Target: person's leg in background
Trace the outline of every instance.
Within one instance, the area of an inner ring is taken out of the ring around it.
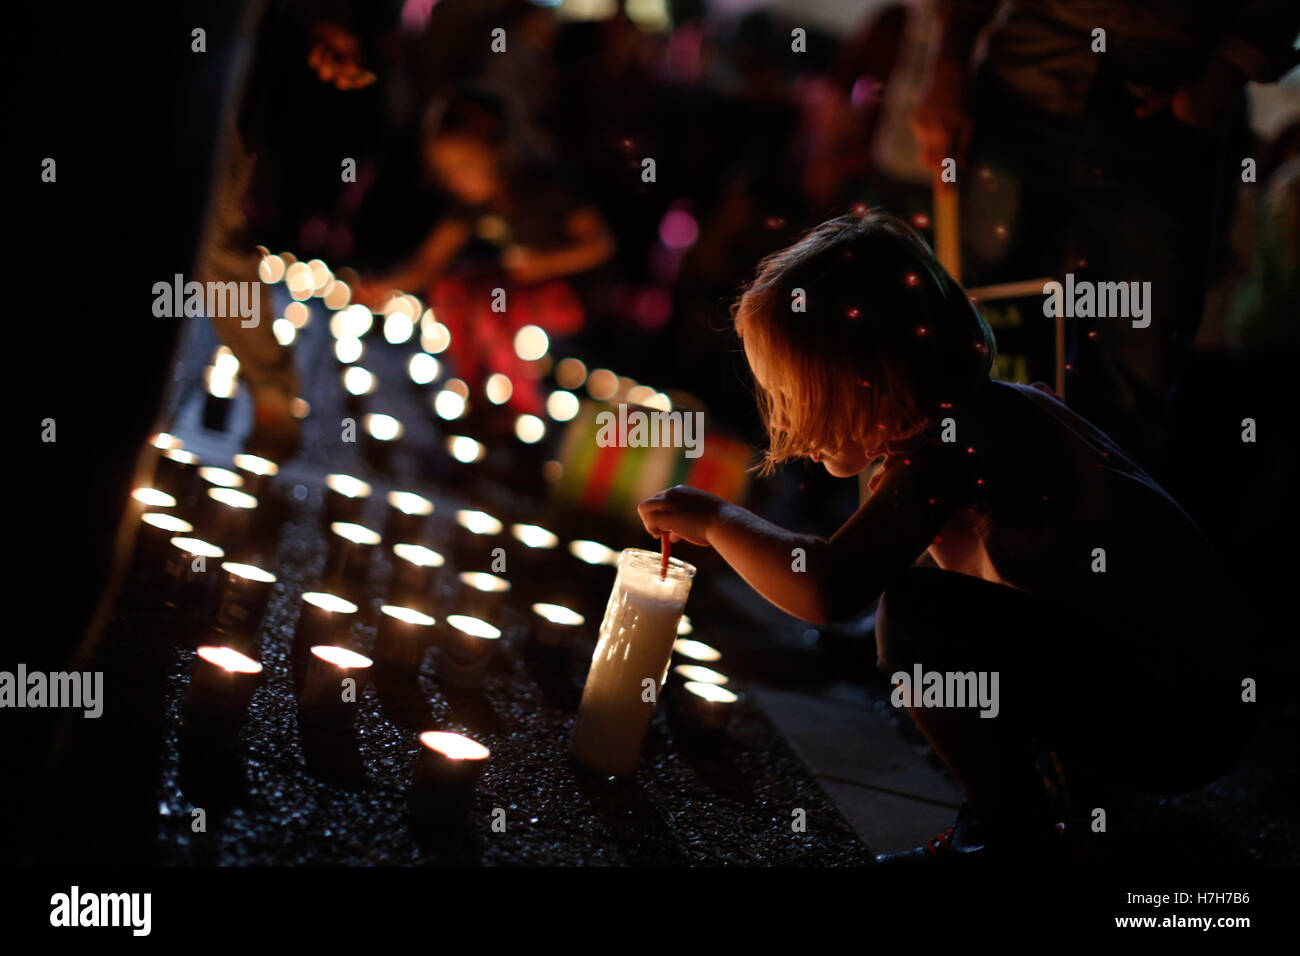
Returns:
[[[972,107],[973,131],[965,166],[959,169],[961,201],[962,284],[969,287],[1054,276],[1064,261],[1069,230],[1069,193],[1079,162],[1080,125],[1076,119],[1051,116],[1024,104],[994,78],[986,74],[978,77]]]
[[[1166,407],[1174,384],[1193,343],[1202,315],[1217,200],[1222,174],[1219,138],[1180,124],[1167,113],[1144,119],[1135,115],[1136,102],[1122,86],[1101,77],[1089,106],[1086,170],[1075,191],[1072,212],[1072,244],[1077,254],[1075,276],[1099,283],[1126,283],[1129,290],[1129,315],[1067,319],[1070,332],[1066,400],[1073,409],[1105,432],[1157,478],[1164,470]],[[1142,317],[1136,313],[1133,290],[1141,295]]]
[[[279,461],[294,454],[300,442],[300,424],[293,414],[293,403],[299,393],[299,381],[292,348],[281,346],[273,334],[274,304],[269,285],[260,283],[259,321],[249,326],[241,315],[210,316],[222,339],[240,361],[240,374],[248,386],[254,403],[254,427],[245,444],[247,450]],[[256,168],[256,157],[245,151],[233,126],[227,123],[221,155],[215,173],[216,181],[198,260],[200,282],[259,282],[258,269],[261,256],[249,237],[243,202]]]

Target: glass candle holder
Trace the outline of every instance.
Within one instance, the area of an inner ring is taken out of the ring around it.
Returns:
[[[394,451],[400,443],[405,430],[403,424],[391,415],[373,413],[364,415],[362,422],[366,437],[363,446],[363,450],[371,466],[381,471],[387,471],[392,464]]]
[[[190,522],[175,515],[163,512],[146,512],[141,516],[136,543],[137,567],[148,576],[155,576],[160,574],[169,551],[172,538],[190,535],[194,530]]]
[[[194,453],[178,448],[170,448],[161,452],[157,464],[154,483],[160,489],[172,495],[181,503],[192,503],[195,497],[198,480],[199,457]]]
[[[225,633],[231,646],[250,653],[256,650],[258,643],[258,631],[277,576],[257,566],[235,562],[224,562],[221,567],[217,600],[213,615],[214,627]]]
[[[356,604],[339,595],[326,592],[305,592],[303,596],[300,614],[295,633],[295,646],[302,654],[311,646],[337,643],[345,639],[346,633],[355,619],[358,608]]]
[[[606,609],[570,742],[570,753],[581,764],[601,776],[631,776],[637,767],[645,732],[666,678],[676,633],[696,570],[693,566],[674,557],[661,577],[661,554],[639,549],[625,549],[619,557],[617,576]]]
[[[387,496],[388,509],[385,524],[384,539],[391,544],[406,542],[420,543],[426,540],[428,520],[435,510],[432,502],[420,495],[403,491],[392,491]]]
[[[480,686],[501,635],[501,631],[489,622],[468,615],[452,614],[445,619],[442,637],[439,676],[453,686],[471,688]]]
[[[460,587],[458,606],[464,613],[491,621],[496,620],[511,588],[511,583],[502,577],[484,572],[461,572],[458,576]]]
[[[490,568],[494,549],[505,546],[502,534],[504,527],[501,521],[489,513],[473,509],[462,509],[455,512],[456,533],[453,539],[457,564],[462,570]]]
[[[560,650],[572,649],[578,634],[585,622],[584,616],[570,608],[561,605],[548,603],[534,603],[531,608],[533,613],[531,635],[532,641],[539,646]]]
[[[278,464],[263,457],[241,452],[233,457],[233,462],[240,475],[244,478],[244,490],[255,497],[262,498],[270,488],[272,480],[279,472]]]
[[[608,594],[614,580],[619,552],[595,540],[578,539],[569,542],[566,549],[569,558],[563,580],[558,582],[554,596],[562,603],[570,604],[585,615],[595,617],[602,613],[601,595]]]
[[[689,682],[707,683],[721,686],[729,683],[729,679],[726,675],[705,666],[694,664],[684,664],[673,667],[673,674],[681,679],[682,683]]]
[[[329,723],[348,723],[352,721],[361,697],[362,686],[373,663],[370,658],[338,645],[314,645],[310,650],[306,675],[299,701],[300,711],[309,719]]]
[[[358,365],[352,365],[345,368],[341,374],[341,379],[345,393],[345,406],[350,416],[357,418],[365,416],[368,397],[374,394],[378,387],[378,378],[368,370]]]
[[[329,545],[323,580],[325,588],[337,591],[356,603],[364,597],[369,577],[372,557],[382,538],[377,532],[358,524],[346,522],[335,522],[330,526]]]
[[[209,597],[216,574],[217,564],[224,556],[224,551],[218,546],[198,538],[180,536],[169,539],[170,548],[165,562],[164,573],[166,584],[163,593],[164,605],[182,610],[189,615],[209,606]]]
[[[358,523],[363,515],[365,504],[372,491],[370,484],[353,476],[344,474],[329,474],[326,479],[324,518],[327,525],[339,522]]]
[[[461,466],[467,466],[475,464],[482,460],[486,455],[486,446],[472,437],[463,435],[451,435],[445,440],[444,447],[451,458]]]
[[[526,601],[552,597],[546,589],[555,569],[560,543],[559,537],[548,529],[538,525],[517,523],[510,526],[509,570],[521,597]]]
[[[430,644],[435,618],[414,608],[392,605],[382,606],[375,652],[376,657],[392,661],[418,669],[425,651]]]
[[[257,498],[238,489],[223,487],[212,487],[207,490],[204,510],[200,521],[206,532],[230,554],[242,556],[249,544],[251,538],[255,513],[259,503]]]
[[[676,709],[679,720],[692,729],[708,733],[721,733],[729,723],[739,698],[734,692],[716,683],[695,681],[688,681],[683,684],[683,693],[676,695]]]
[[[401,543],[393,545],[392,578],[389,588],[389,597],[393,603],[412,607],[428,612],[432,610],[441,574],[445,566],[445,559],[440,553],[421,545],[406,543]]]
[[[237,734],[251,699],[260,683],[263,669],[260,663],[231,647],[205,645],[198,648],[189,683],[182,705],[182,720],[194,729],[232,738]]]
[[[490,758],[490,749],[467,737],[457,734],[431,731],[419,734],[420,750],[413,773],[410,800],[412,810],[426,822],[436,826],[455,827],[463,825],[472,807],[474,792]]]
[[[134,488],[130,495],[127,508],[129,521],[137,528],[144,514],[149,512],[170,511],[176,507],[177,501],[175,497],[156,488],[148,487]]]

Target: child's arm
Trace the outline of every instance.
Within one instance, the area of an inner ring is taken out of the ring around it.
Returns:
[[[593,207],[584,207],[573,212],[566,221],[566,232],[571,241],[568,245],[553,250],[539,251],[520,246],[512,247],[506,251],[503,263],[516,281],[528,283],[579,274],[602,264],[614,255],[614,241],[598,211]]]
[[[444,219],[435,226],[406,266],[390,276],[371,279],[364,281],[359,301],[367,299],[377,300],[394,288],[409,292],[423,289],[428,282],[446,270],[469,238],[469,227],[459,219]]]
[[[795,617],[817,624],[843,619],[858,611],[882,592],[892,575],[910,566],[927,548],[951,513],[953,496],[941,474],[928,480],[921,470],[900,463],[887,472],[876,491],[830,539],[792,532],[773,525],[747,510],[698,489],[678,485],[643,501],[638,509],[646,529],[655,537],[665,533],[696,544],[712,546],[732,568],[766,599]]]

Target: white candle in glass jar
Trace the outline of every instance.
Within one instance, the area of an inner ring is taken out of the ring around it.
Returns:
[[[662,578],[659,553],[628,548],[619,555],[617,576],[604,616],[570,744],[571,755],[588,768],[605,776],[628,776],[634,773],[649,720],[662,690],[695,568],[674,558]]]

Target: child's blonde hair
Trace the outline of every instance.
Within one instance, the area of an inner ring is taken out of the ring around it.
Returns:
[[[766,382],[755,389],[770,440],[761,471],[768,474],[778,463],[820,452],[831,453],[856,443],[873,456],[889,441],[916,435],[940,410],[956,403],[988,377],[996,353],[993,334],[956,281],[941,266],[920,236],[896,216],[874,211],[862,216],[843,216],[821,224],[791,246],[765,258],[734,309],[735,330],[762,362]]]

